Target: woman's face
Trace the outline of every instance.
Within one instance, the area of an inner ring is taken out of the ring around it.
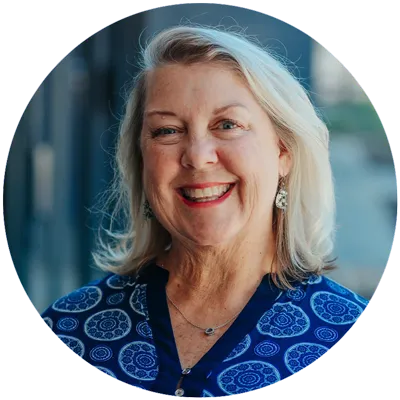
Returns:
[[[199,245],[215,245],[228,243],[242,234],[266,234],[272,230],[272,212],[279,176],[288,174],[289,158],[287,152],[280,149],[278,138],[270,120],[241,79],[226,67],[215,64],[168,65],[150,72],[147,81],[147,94],[141,140],[143,159],[143,181],[146,195],[158,219],[174,238],[188,240]]]

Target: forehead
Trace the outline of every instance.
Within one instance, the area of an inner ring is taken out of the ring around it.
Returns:
[[[215,63],[210,63],[206,64],[180,65],[181,64],[163,66],[148,73],[146,81],[146,94],[145,109],[172,107],[178,107],[200,111],[220,107],[226,104],[237,102],[246,103],[249,107],[255,100],[241,77],[226,66]]]

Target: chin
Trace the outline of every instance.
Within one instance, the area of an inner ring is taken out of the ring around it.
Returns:
[[[211,246],[215,247],[229,243],[236,235],[233,233],[229,234],[226,230],[222,231],[219,230],[217,231],[200,233],[196,232],[189,235],[190,239],[196,244],[200,246]]]

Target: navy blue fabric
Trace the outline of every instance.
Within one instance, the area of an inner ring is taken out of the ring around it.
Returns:
[[[93,282],[63,297],[52,304],[41,316],[64,343],[85,360],[107,374],[134,386],[160,393],[174,395],[178,385],[184,390],[184,396],[199,397],[212,397],[242,393],[270,385],[302,369],[324,354],[350,329],[368,303],[364,298],[326,277],[312,276],[305,282],[296,283],[293,290],[280,290],[273,283],[269,275],[265,276],[254,295],[229,329],[192,369],[186,376],[182,374],[170,319],[165,289],[169,272],[151,262],[134,277],[120,276],[112,274],[99,281]]]

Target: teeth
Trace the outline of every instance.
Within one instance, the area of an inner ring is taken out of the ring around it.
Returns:
[[[218,198],[222,195],[226,193],[230,187],[230,184],[223,185],[210,187],[208,187],[203,189],[199,189],[183,188],[182,191],[185,196],[198,201],[209,201],[214,200]]]

